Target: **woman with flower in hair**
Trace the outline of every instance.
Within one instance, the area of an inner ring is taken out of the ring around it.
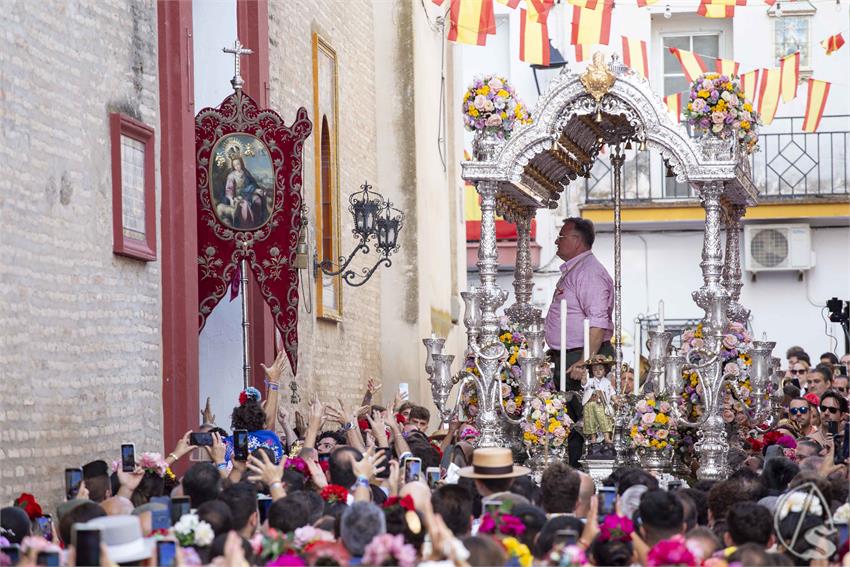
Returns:
[[[626,517],[615,515],[605,516],[603,523],[599,527],[599,532],[591,543],[587,551],[593,565],[620,566],[630,565],[634,563],[634,555],[631,537],[634,530],[632,521]]]
[[[241,392],[239,398],[239,405],[235,407],[231,415],[231,430],[248,430],[248,448],[250,454],[261,448],[265,448],[271,451],[274,463],[278,464],[285,453],[282,443],[274,430],[274,424],[277,414],[279,381],[286,359],[285,351],[281,349],[271,367],[260,364],[266,375],[267,401],[262,404],[262,396],[259,390],[250,386]],[[225,458],[226,462],[231,462],[233,451],[233,437],[224,437],[226,447]]]

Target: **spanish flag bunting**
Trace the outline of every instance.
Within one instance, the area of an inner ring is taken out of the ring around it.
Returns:
[[[529,64],[534,64],[546,66],[550,65],[550,56],[548,30],[547,24],[530,20],[527,9],[520,9],[520,50],[519,59]]]
[[[781,75],[780,77],[782,101],[787,103],[794,99],[797,95],[797,91],[800,75],[800,53],[799,51],[784,57],[780,60]]]
[[[646,42],[642,40],[622,36],[622,40],[623,60],[625,65],[632,68],[635,72],[648,79],[648,63]]]
[[[608,45],[610,40],[611,18],[611,13],[614,5],[613,0],[604,0],[597,3],[595,8],[582,8],[578,6],[573,6],[571,44],[576,46],[577,60],[583,60],[583,50],[578,48],[578,46],[588,46],[598,44]]]
[[[473,45],[485,45],[487,34],[495,34],[495,20],[493,12],[493,0],[451,0],[450,15],[450,27],[447,40]]]
[[[701,75],[705,73],[707,69],[701,57],[694,52],[681,50],[673,47],[669,47],[670,52],[679,60],[685,75],[687,81],[692,82]]]
[[[738,71],[741,64],[733,60],[723,59],[718,58],[716,61],[716,70],[719,74],[724,75],[731,77],[733,75],[738,75]]]
[[[554,0],[526,0],[526,7],[528,11],[528,17],[531,22],[547,23],[549,12],[554,4]]]
[[[507,6],[508,8],[515,9],[519,4],[520,0],[496,0],[501,4]]]
[[[819,44],[826,50],[826,55],[830,55],[841,48],[845,43],[842,33],[838,33],[824,40]]]
[[[645,7],[650,6],[655,4],[660,0],[637,0],[637,3],[638,7]]]
[[[756,97],[756,92],[759,75],[759,70],[756,69],[742,74],[740,77],[741,85],[745,95],[746,100],[755,105]]]
[[[664,102],[668,110],[674,119],[679,123],[681,119],[682,109],[682,92],[663,97]]]
[[[762,69],[759,93],[758,111],[761,116],[763,124],[768,125],[772,123],[778,107],[780,97],[781,83],[781,70],[777,68]]]
[[[442,5],[444,2],[444,0],[432,0],[432,2],[438,6],[442,6]]]
[[[772,6],[775,4],[776,0],[764,0],[765,4],[769,5],[767,6]]]
[[[568,0],[569,4],[583,8],[591,9],[595,9],[597,5],[597,0]]]
[[[746,0],[700,0],[700,5],[697,13],[701,16],[708,18],[730,18],[734,17],[735,5],[746,5]]]
[[[806,110],[803,125],[803,132],[813,132],[817,130],[820,121],[823,115],[829,92],[831,83],[810,78],[808,81],[808,92]]]

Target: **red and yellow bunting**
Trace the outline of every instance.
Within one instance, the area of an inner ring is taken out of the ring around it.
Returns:
[[[450,27],[447,40],[473,45],[485,45],[487,34],[495,34],[495,20],[493,12],[493,0],[451,0],[450,13]]]
[[[797,91],[800,75],[800,53],[799,51],[784,57],[780,60],[781,77],[780,77],[782,101],[786,103],[792,101],[797,95]]]
[[[645,7],[650,6],[655,4],[660,0],[637,0],[637,3],[638,7]]]
[[[734,60],[722,59],[717,58],[716,61],[716,70],[719,74],[724,75],[730,77],[733,75],[738,75],[740,64]]]
[[[819,43],[826,50],[826,55],[830,55],[841,48],[845,43],[842,33],[838,33],[827,38]]]
[[[622,35],[622,44],[623,60],[625,65],[631,68],[637,73],[648,79],[648,63],[646,42],[638,39],[630,38]]]
[[[663,100],[668,111],[677,122],[681,122],[682,106],[682,92],[665,96]]]
[[[803,127],[803,132],[816,132],[824,112],[830,88],[831,83],[810,78],[808,81],[808,92],[806,108],[806,113],[804,118]]]
[[[701,57],[694,52],[681,50],[670,46],[669,50],[679,61],[685,74],[686,80],[690,83],[707,71],[706,67]]]
[[[764,125],[768,125],[772,123],[779,104],[781,87],[781,70],[777,68],[761,69],[761,76],[758,109]]]
[[[735,5],[746,5],[746,0],[700,0],[700,5],[697,13],[701,16],[708,18],[730,18],[734,17]]]
[[[526,0],[526,7],[528,11],[528,17],[531,22],[547,23],[548,16],[551,9],[554,4],[554,0]]]
[[[550,56],[548,30],[548,24],[530,20],[527,9],[520,9],[520,50],[519,59],[527,63],[548,66],[550,63]]]
[[[495,0],[498,2],[503,5],[507,6],[508,8],[515,9],[519,4],[520,0]]]
[[[755,104],[756,98],[756,93],[759,75],[759,70],[754,70],[744,73],[740,76],[741,86],[744,91],[746,99],[748,102]]]
[[[610,40],[611,18],[611,13],[614,5],[613,0],[600,0],[594,8],[584,8],[577,6],[573,6],[573,13],[571,29],[571,44],[576,46],[577,60],[582,61],[584,57],[583,49],[594,44],[608,45]]]

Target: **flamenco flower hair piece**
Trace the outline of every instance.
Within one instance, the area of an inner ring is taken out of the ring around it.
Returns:
[[[408,511],[415,511],[415,505],[413,499],[409,494],[405,496],[400,498],[396,496],[389,497],[385,501],[382,506],[384,508],[389,508],[395,505],[397,505],[404,509]]]
[[[631,541],[631,535],[634,531],[634,527],[633,523],[629,518],[613,514],[605,517],[604,521],[600,526],[600,542],[617,541],[627,543]]]
[[[31,521],[35,521],[35,519],[43,514],[42,508],[33,495],[29,493],[23,492],[14,502],[14,506],[22,508],[27,514]]]
[[[242,391],[239,396],[239,404],[242,405],[246,404],[249,398],[259,403],[262,398],[262,396],[259,390],[252,386],[250,386]]]
[[[521,536],[527,529],[519,517],[508,514],[496,514],[495,516],[488,513],[482,516],[479,532],[488,534],[495,533],[506,535]]]
[[[329,484],[323,488],[320,494],[323,500],[331,504],[334,504],[338,502],[346,503],[349,493],[347,489],[339,485],[333,484]]]

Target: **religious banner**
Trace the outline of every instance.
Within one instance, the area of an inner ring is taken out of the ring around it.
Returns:
[[[238,274],[241,263],[254,274],[259,291],[270,309],[275,326],[279,330],[293,373],[297,371],[298,274],[294,264],[302,221],[302,148],[313,127],[304,108],[298,109],[295,120],[289,127],[274,110],[259,108],[254,100],[242,92],[238,66],[238,55],[248,52],[237,43],[237,70],[233,82],[235,92],[224,100],[218,108],[204,108],[197,114],[195,128],[198,223],[199,332],[204,326],[210,313],[225,295]]]

